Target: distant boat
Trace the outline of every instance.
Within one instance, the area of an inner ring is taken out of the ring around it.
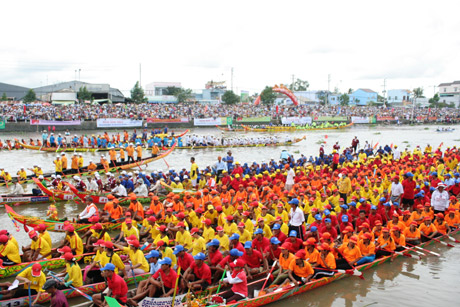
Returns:
[[[453,128],[438,128],[437,127],[436,132],[452,132],[456,130]]]

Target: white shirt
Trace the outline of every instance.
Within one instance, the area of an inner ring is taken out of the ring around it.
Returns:
[[[14,186],[13,190],[11,191],[10,195],[22,195],[24,194],[24,190],[22,186],[18,183],[17,182]]]
[[[127,196],[127,192],[125,187],[124,186],[120,184],[121,185],[119,185],[112,190],[111,192],[118,195],[119,196]]]
[[[299,226],[303,224],[305,220],[305,217],[302,211],[298,206],[294,212],[292,208],[291,208],[289,213],[290,221],[290,225],[295,226]]]
[[[399,160],[401,155],[400,151],[398,150],[400,149],[395,149],[393,153],[393,156],[394,160]]]
[[[93,207],[95,206],[89,207],[91,205],[88,205],[79,215],[80,219],[86,219],[91,217],[96,214],[96,209]]]
[[[437,189],[432,193],[431,202],[431,206],[432,206],[434,210],[443,211],[445,211],[449,206],[449,196],[448,192],[444,190],[442,193]]]
[[[286,184],[293,185],[294,183],[294,178],[295,174],[293,169],[292,168],[288,171],[286,181]]]
[[[147,197],[148,195],[148,191],[145,184],[142,184],[140,185],[136,188],[135,189],[133,192],[138,196],[143,197]]]
[[[98,190],[98,186],[96,181],[95,180],[91,180],[91,182],[89,182],[88,186],[88,190],[92,191],[96,191]]]
[[[403,194],[404,192],[402,184],[400,182],[396,184],[393,182],[391,185],[391,196],[393,196],[397,197]]]

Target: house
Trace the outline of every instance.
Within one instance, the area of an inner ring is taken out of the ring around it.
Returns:
[[[352,105],[363,106],[367,105],[372,102],[373,103],[377,103],[378,94],[374,91],[373,90],[360,88],[360,89],[355,90],[352,94],[348,95],[350,96],[350,100],[349,104]]]
[[[397,106],[407,106],[412,104],[412,100],[413,96],[411,95],[412,91],[405,89],[391,89],[393,90],[388,90],[388,95],[387,100],[388,104],[394,105]]]
[[[449,104],[454,102],[455,106],[459,106],[460,102],[460,81],[453,81],[455,82],[447,83],[442,83],[438,85],[440,98],[439,102],[443,102]]]

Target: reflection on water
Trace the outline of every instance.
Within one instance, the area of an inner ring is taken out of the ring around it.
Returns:
[[[428,256],[420,260],[405,257],[396,259],[393,263],[386,263],[364,273],[365,281],[352,276],[295,297],[271,304],[271,306],[389,306],[427,306],[436,301],[440,306],[460,306],[460,294],[457,287],[460,270],[460,244],[453,248],[446,247],[435,243],[427,248],[441,254],[440,258],[433,256]],[[417,144],[424,148],[428,143],[435,147],[444,141],[444,146],[460,145],[459,138],[456,133],[447,133],[439,134],[434,131],[437,127],[427,126],[405,127],[380,127],[359,126],[341,131],[300,131],[278,134],[282,136],[289,135],[300,136],[307,135],[307,140],[292,146],[280,147],[236,148],[232,149],[235,160],[244,163],[267,161],[271,158],[278,159],[282,149],[286,149],[298,157],[301,153],[308,157],[317,155],[319,148],[318,141],[326,140],[326,152],[330,152],[336,141],[342,146],[349,146],[353,137],[357,135],[363,145],[365,140],[373,144],[397,144],[402,149],[408,147],[411,151]],[[55,154],[29,151],[0,151],[1,165],[14,174],[21,166],[29,168],[36,164],[41,165],[45,171],[52,171]],[[200,169],[216,162],[218,154],[225,157],[227,150],[208,149],[204,150],[175,150],[165,161],[176,170],[184,167],[190,169],[190,156],[195,156]],[[0,224],[13,234],[21,245],[31,243],[21,224],[20,232],[16,232],[14,225],[5,213],[4,209],[0,209]],[[19,214],[42,217],[46,215],[47,203],[14,207]],[[63,202],[57,204],[60,217],[75,218],[84,207],[71,202],[67,204]],[[221,135],[228,137],[244,136],[255,137],[262,134],[254,133],[222,133],[211,128],[195,129],[191,133]],[[166,162],[159,160],[145,167],[147,172],[160,169],[167,170]],[[90,160],[99,160],[101,153],[84,153],[85,165]],[[51,233],[53,242],[58,242],[63,239],[63,234]],[[2,135],[1,140],[14,138],[14,134]],[[28,140],[29,135],[17,135]],[[40,134],[30,136],[36,139]]]

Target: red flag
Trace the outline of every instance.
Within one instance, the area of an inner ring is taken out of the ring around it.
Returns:
[[[279,113],[279,106],[277,104],[276,109],[276,113]]]
[[[23,106],[24,114],[26,113],[26,105]]]

